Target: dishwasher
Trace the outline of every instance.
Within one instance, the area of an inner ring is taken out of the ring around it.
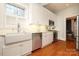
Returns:
[[[41,48],[42,44],[42,33],[32,33],[32,51],[36,50],[40,48]]]

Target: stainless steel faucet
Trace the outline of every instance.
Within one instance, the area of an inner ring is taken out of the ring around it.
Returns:
[[[17,27],[17,32],[20,32],[20,24],[18,22]]]

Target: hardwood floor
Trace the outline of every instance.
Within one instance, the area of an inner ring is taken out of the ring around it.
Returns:
[[[75,40],[67,40],[66,43],[67,43],[66,46],[67,49],[76,49],[76,45]]]
[[[44,48],[39,49],[32,52],[32,56],[79,56],[79,52],[74,49],[74,44],[71,44],[74,42],[70,41],[70,42],[61,41],[60,40],[56,42],[51,44]]]

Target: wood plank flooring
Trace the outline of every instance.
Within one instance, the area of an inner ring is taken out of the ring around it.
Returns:
[[[79,52],[74,49],[74,43],[72,41],[68,42],[62,41],[60,40],[47,46],[43,48],[41,48],[32,52],[32,56],[79,56]],[[67,43],[68,43],[68,44],[67,45]]]

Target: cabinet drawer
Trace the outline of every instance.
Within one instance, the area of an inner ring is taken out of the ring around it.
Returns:
[[[20,48],[21,50],[20,44],[12,44],[14,45],[9,45],[4,47],[3,50],[3,55],[6,56],[15,56],[20,55]]]
[[[48,36],[53,34],[53,32],[48,32],[41,34],[44,36]]]

